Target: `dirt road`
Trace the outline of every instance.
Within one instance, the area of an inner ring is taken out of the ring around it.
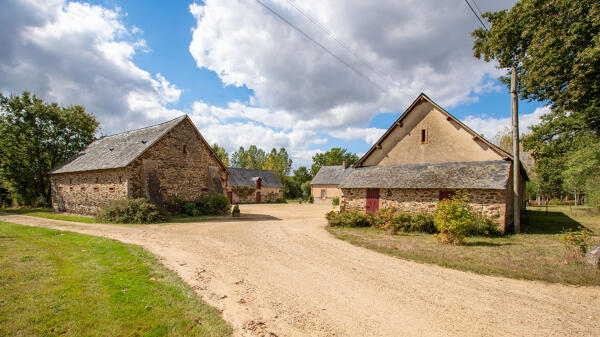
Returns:
[[[280,336],[563,336],[571,335],[600,336],[600,287],[575,287],[478,275],[397,259],[354,246],[334,238],[322,228],[325,224],[323,215],[331,206],[291,205],[251,205],[241,206],[246,218],[234,221],[129,226],[75,223],[15,215],[1,216],[0,220],[29,225],[41,226],[109,237],[125,242],[141,245],[154,254],[167,266],[178,273],[207,302],[223,311],[224,318],[230,322],[237,336],[275,335]]]

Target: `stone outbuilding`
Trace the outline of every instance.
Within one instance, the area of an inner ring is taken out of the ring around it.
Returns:
[[[235,204],[262,203],[271,203],[283,199],[283,185],[279,179],[272,170],[260,170],[237,168],[228,168],[230,173],[228,182],[227,195],[230,203]]]
[[[115,199],[145,197],[160,206],[164,206],[171,196],[177,194],[188,200],[195,200],[202,195],[224,194],[227,188],[228,170],[218,158],[188,116],[185,115],[164,123],[97,139],[84,150],[51,172],[52,205],[55,211],[85,214],[95,214],[103,206]]]
[[[331,166],[322,166],[310,183],[311,187],[311,194],[315,200],[323,200],[337,198],[341,197],[341,192],[339,185],[342,181],[353,169],[353,168],[347,166],[345,162],[341,165]]]
[[[513,222],[512,156],[476,133],[430,99],[425,94],[421,94],[372,147],[354,166],[354,170],[345,176],[339,185],[342,193],[340,210],[357,209],[374,212],[381,208],[393,207],[403,211],[412,212],[421,211],[434,212],[437,202],[464,190],[470,195],[469,202],[474,209],[495,220],[502,231],[511,230]],[[524,209],[523,197],[527,176],[521,164],[521,187],[518,213]]]

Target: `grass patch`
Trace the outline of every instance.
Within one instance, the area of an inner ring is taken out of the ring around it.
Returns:
[[[588,212],[580,209],[570,217],[569,206],[550,206],[548,211],[530,210],[524,220],[524,230],[522,234],[497,237],[470,237],[463,246],[447,245],[438,243],[433,235],[420,233],[403,233],[393,236],[372,228],[360,228],[326,227],[330,232],[338,238],[360,246],[405,259],[434,264],[450,268],[482,274],[577,285],[600,286],[600,270],[579,264],[567,263],[566,249],[558,240],[563,229],[576,228],[581,224],[594,232],[594,241],[600,241],[600,216],[593,211]]]
[[[79,222],[88,223],[100,223],[93,217],[85,216],[67,215],[55,213],[53,211],[51,208],[17,208],[4,210],[1,212],[6,212],[32,216],[50,219],[59,220]]]
[[[225,336],[230,335],[230,328],[222,319],[217,310],[204,304],[179,278],[156,261],[153,256],[140,247],[98,237],[0,222],[0,307],[0,336]]]

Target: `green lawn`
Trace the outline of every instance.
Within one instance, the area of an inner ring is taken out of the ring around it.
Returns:
[[[139,247],[103,238],[47,229],[30,227],[0,222],[0,336],[225,336],[230,335],[230,328],[222,319],[217,310],[204,304],[177,276],[158,263],[152,255]]]
[[[87,223],[100,223],[94,217],[86,216],[65,215],[61,214],[54,213],[51,208],[16,208],[14,209],[10,209],[2,210],[2,212],[6,212],[19,214],[33,216],[50,219],[80,222]]]
[[[440,265],[446,267],[483,274],[567,284],[600,286],[600,269],[594,269],[577,263],[572,260],[558,240],[562,229],[577,228],[580,224],[594,231],[595,242],[600,241],[600,214],[584,208],[574,208],[572,215],[569,206],[551,206],[547,210],[529,210],[523,220],[523,234],[498,237],[477,237],[469,238],[464,246],[446,245],[438,243],[433,235],[417,233],[403,233],[393,236],[372,228],[350,228],[328,227],[329,231],[338,238],[354,244],[405,259]]]

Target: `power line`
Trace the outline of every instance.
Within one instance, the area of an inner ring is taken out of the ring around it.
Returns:
[[[287,0],[288,3],[301,14],[312,23],[327,34],[336,42],[347,51],[351,54],[359,61],[366,66],[375,74],[383,80],[386,81],[393,86],[396,86],[390,80],[378,72],[372,64],[364,58],[354,52],[354,50],[334,35],[332,31],[319,21],[300,8],[296,6],[294,0]]]
[[[320,43],[314,39],[309,35],[293,24],[267,5],[260,0],[255,0],[257,2],[271,13],[293,28],[305,37],[311,41],[333,57],[348,68],[361,77],[369,82],[377,88],[384,93],[386,92],[384,89],[361,72],[345,61],[340,57]]]
[[[473,8],[470,3],[466,0],[465,1],[465,2],[468,6],[479,21],[483,27],[484,27],[486,31],[490,31],[489,30],[475,10]]]
[[[480,16],[483,17],[483,14],[479,8],[475,0],[472,0],[472,1]]]

